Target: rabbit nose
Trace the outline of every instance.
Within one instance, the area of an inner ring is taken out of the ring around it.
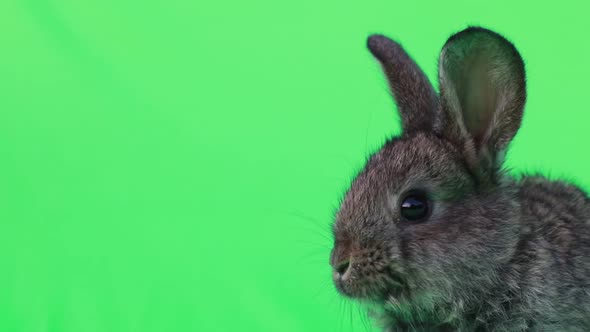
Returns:
[[[350,267],[350,261],[351,260],[347,259],[343,261],[342,261],[335,265],[334,270],[335,268],[335,272],[339,278],[343,278],[348,271]]]

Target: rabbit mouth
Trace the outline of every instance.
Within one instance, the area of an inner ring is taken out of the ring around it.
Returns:
[[[380,273],[363,277],[353,274],[347,277],[335,277],[334,282],[338,291],[345,296],[361,300],[367,300],[379,303],[383,303],[389,300],[393,297],[399,299],[407,295],[407,285],[402,276],[398,273],[391,271],[383,271]]]

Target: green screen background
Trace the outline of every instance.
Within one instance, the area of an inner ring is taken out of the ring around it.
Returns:
[[[329,226],[339,199],[366,157],[389,136],[399,132],[398,117],[378,65],[364,48],[369,33],[384,33],[400,41],[434,81],[438,52],[448,36],[470,24],[486,26],[506,35],[520,50],[527,64],[529,96],[523,126],[507,159],[514,172],[535,171],[590,187],[590,136],[587,98],[590,54],[588,8],[582,1],[537,2],[511,1],[321,1],[87,0],[1,0],[0,5],[0,330],[5,331],[369,331],[357,305],[341,299],[334,291],[327,262],[331,244]]]

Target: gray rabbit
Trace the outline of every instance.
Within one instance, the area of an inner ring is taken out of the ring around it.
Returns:
[[[356,177],[342,201],[333,225],[334,245],[330,258],[334,283],[341,294],[372,304],[371,314],[385,331],[590,331],[590,200],[584,192],[572,185],[534,175],[513,179],[502,168],[505,151],[520,126],[526,97],[524,63],[515,47],[499,34],[480,27],[470,27],[450,37],[442,49],[439,61],[439,77],[440,95],[436,93],[425,75],[399,44],[379,34],[368,37],[368,48],[381,63],[396,101],[402,122],[403,134],[387,141],[381,149],[369,158],[364,169]]]

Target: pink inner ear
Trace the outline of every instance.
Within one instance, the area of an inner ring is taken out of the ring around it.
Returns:
[[[465,59],[464,67],[460,69],[457,92],[462,109],[463,120],[466,128],[474,140],[477,147],[481,146],[489,130],[492,126],[493,117],[497,101],[497,90],[490,75],[490,59],[484,54],[478,54],[470,57]]]

